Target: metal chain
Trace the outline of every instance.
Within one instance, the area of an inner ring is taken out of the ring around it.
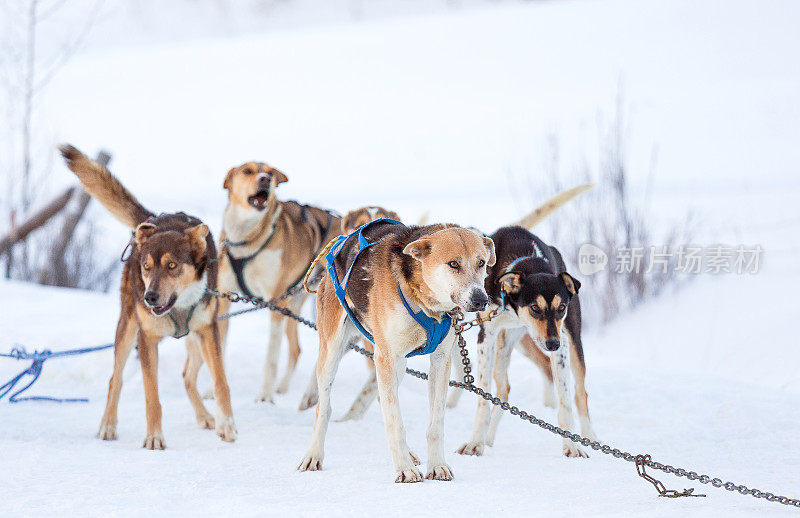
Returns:
[[[271,307],[262,305],[256,305],[255,307],[229,312],[223,315],[218,316],[216,320],[227,320],[233,317],[263,309],[272,309]],[[284,293],[277,297],[270,299],[269,303],[275,305],[295,295],[303,290],[303,284],[288,288]],[[208,290],[209,293],[215,296],[226,298],[234,302],[228,295],[235,295],[240,298],[236,301],[243,301],[253,303],[255,300],[249,300],[244,295],[232,294],[229,292],[225,294],[219,293],[212,290]],[[262,301],[264,299],[257,299]]]
[[[294,319],[312,329],[317,330],[316,324],[291,311],[290,309],[278,305],[275,299],[267,301],[258,297],[251,297],[231,292],[221,292],[207,288],[206,293],[219,298],[224,298],[232,302],[246,302],[254,305],[257,308],[228,314],[217,318],[220,319],[226,319],[242,313],[259,309],[269,309],[272,311]]]
[[[747,495],[790,506],[800,508],[800,499],[794,499],[753,488],[701,474],[654,461],[650,455],[634,455],[626,451],[615,448],[596,440],[592,440],[549,423],[503,400],[489,392],[474,385],[474,378],[471,374],[471,366],[463,332],[490,320],[500,313],[501,308],[495,308],[485,318],[478,317],[462,324],[463,314],[459,308],[450,313],[464,368],[464,382],[450,380],[449,385],[475,394],[492,404],[523,420],[571,441],[623,460],[636,463],[638,474],[654,485],[661,496],[672,498],[695,496],[705,496],[693,494],[693,489],[686,489],[682,492],[666,489],[662,483],[644,472],[644,466],[680,477]],[[208,289],[206,293],[235,302],[243,301],[255,305],[257,309],[266,308],[294,319],[312,329],[318,329],[315,324],[286,308],[279,306],[273,302],[229,292],[222,293]],[[421,380],[428,380],[428,374],[407,367],[405,372]],[[350,348],[371,359],[374,354],[352,342]]]

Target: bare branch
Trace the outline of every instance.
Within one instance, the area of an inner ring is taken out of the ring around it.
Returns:
[[[23,223],[14,229],[6,236],[0,239],[0,255],[4,254],[15,244],[25,240],[30,233],[42,226],[65,207],[71,198],[76,187],[70,187]]]

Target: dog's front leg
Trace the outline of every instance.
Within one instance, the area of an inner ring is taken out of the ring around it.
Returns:
[[[463,380],[463,365],[459,347],[452,347],[451,357],[452,356],[451,364],[452,374],[455,379]],[[450,391],[446,406],[449,408],[454,408],[457,406],[463,391],[453,386]]]
[[[427,432],[428,452],[428,472],[425,478],[448,481],[453,479],[453,472],[449,465],[445,462],[443,441],[445,408],[450,370],[450,351],[443,344],[452,344],[452,337],[448,336],[435,352],[431,354],[428,382],[430,420]]]
[[[497,388],[497,396],[503,401],[507,402],[510,390],[510,386],[508,378],[508,370],[511,354],[514,349],[517,342],[521,339],[525,332],[524,328],[515,330],[508,329],[498,337],[497,345],[496,362],[494,369],[494,374],[495,384]],[[487,446],[493,446],[498,426],[504,412],[500,406],[494,406],[491,411],[491,420],[489,429],[486,440]]]
[[[229,387],[223,365],[219,334],[216,321],[199,330],[203,356],[210,370],[214,385],[214,393],[217,404],[215,431],[223,441],[231,442],[235,441],[237,434],[232,412]]]
[[[162,412],[158,394],[158,382],[157,378],[158,364],[158,344],[161,337],[146,334],[142,329],[138,334],[138,351],[142,370],[146,407],[147,433],[143,447],[151,450],[158,449],[163,450],[166,446],[163,435],[161,425]]]
[[[114,370],[110,380],[106,408],[99,429],[97,437],[104,440],[114,440],[118,437],[116,431],[117,421],[117,412],[122,383],[122,375],[128,358],[132,349],[136,342],[136,337],[138,330],[138,325],[133,315],[123,313],[118,321],[114,347]]]
[[[207,429],[215,429],[215,422],[214,418],[205,407],[199,394],[197,388],[197,378],[200,367],[203,365],[204,361],[200,339],[196,332],[187,334],[186,340],[187,358],[183,373],[183,377],[186,391],[195,412],[197,422],[200,428]]]
[[[497,332],[487,328],[483,342],[478,344],[478,370],[475,385],[479,388],[486,390],[490,389],[491,378],[495,360],[496,350]],[[491,412],[487,401],[479,397],[474,427],[471,439],[457,450],[457,453],[464,455],[482,455],[490,422]]]
[[[572,431],[573,425],[573,418],[571,404],[569,354],[570,344],[567,338],[567,333],[562,333],[561,345],[558,350],[552,353],[551,358],[551,366],[558,399],[558,426],[565,430]],[[563,452],[566,457],[588,457],[588,454],[578,447],[575,443],[565,437],[563,440]]]
[[[219,332],[220,340],[222,362],[224,367],[228,341],[229,319],[225,318],[217,322]],[[223,298],[219,298],[217,302],[218,306],[217,314],[221,316],[229,313],[231,304],[230,300]],[[212,382],[212,385],[208,386],[202,395],[203,399],[214,399],[214,387]]]
[[[272,313],[267,354],[264,370],[264,375],[262,389],[255,401],[272,403],[275,390],[275,382],[277,375],[277,369],[281,343],[285,325],[285,317],[277,313]]]
[[[403,425],[398,397],[398,384],[404,372],[406,362],[404,357],[394,357],[389,351],[391,350],[389,344],[376,342],[374,360],[381,408],[383,416],[387,439],[392,456],[393,464],[396,474],[396,482],[421,482],[423,478],[422,474],[415,466],[406,441],[406,433]]]

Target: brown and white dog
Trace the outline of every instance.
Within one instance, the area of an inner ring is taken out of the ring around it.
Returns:
[[[132,349],[137,343],[143,376],[146,404],[147,432],[143,447],[150,449],[165,449],[161,423],[162,415],[157,382],[158,344],[165,336],[187,337],[187,363],[183,374],[186,389],[201,428],[215,429],[222,440],[232,442],[237,435],[231,408],[229,389],[223,367],[217,321],[218,301],[206,293],[207,288],[215,289],[217,279],[215,246],[208,227],[198,219],[182,213],[156,215],[142,206],[128,190],[105,168],[90,160],[74,147],[66,145],[60,148],[69,168],[76,174],[88,192],[125,225],[134,230],[130,254],[125,262],[121,286],[121,310],[114,343],[114,368],[110,383],[107,403],[98,434],[102,440],[116,440],[117,410],[122,383],[122,372]],[[196,386],[197,373],[204,359],[209,366],[214,382],[214,391],[217,401],[216,421],[204,407]]]
[[[426,332],[410,314],[400,299],[398,285],[410,307],[440,321],[448,311],[458,308],[471,312],[482,309],[488,301],[483,285],[487,266],[495,262],[494,247],[491,239],[457,226],[444,224],[415,227],[387,223],[366,228],[364,235],[368,242],[376,244],[366,249],[358,258],[357,273],[351,277],[347,297],[359,321],[374,336],[374,359],[382,411],[397,482],[420,482],[424,475],[414,466],[419,462],[409,450],[400,413],[398,386],[406,365],[406,355],[426,343]],[[321,470],[324,454],[324,440],[331,415],[330,392],[339,362],[349,343],[361,336],[335,296],[333,282],[326,270],[317,293],[317,322],[320,339],[317,373],[319,397],[311,445],[298,468],[302,471]],[[450,480],[454,477],[444,457],[443,438],[444,411],[454,333],[452,328],[430,357],[429,389],[430,419],[427,435],[428,445],[427,479]],[[334,264],[340,279],[355,253],[356,236],[350,236]]]
[[[247,162],[230,170],[226,175],[223,186],[228,192],[228,204],[223,215],[222,245],[219,257],[219,285],[222,290],[256,296],[267,300],[286,295],[279,303],[298,313],[308,296],[299,285],[308,267],[324,244],[340,233],[341,218],[329,211],[291,201],[282,202],[276,198],[276,187],[289,180],[284,173],[261,162]],[[256,401],[272,401],[275,392],[286,393],[300,353],[296,322],[272,311],[268,346],[262,385]],[[282,337],[285,330],[289,346],[289,358],[285,374],[276,389],[277,366]],[[222,321],[220,325],[224,348],[228,326],[227,321]],[[229,304],[221,303],[221,313],[227,312]]]
[[[363,225],[378,219],[385,218],[400,221],[400,217],[397,213],[379,206],[366,206],[348,212],[341,220],[341,235],[348,235]],[[371,359],[365,358],[368,367],[369,377],[350,409],[340,421],[355,419],[360,419],[368,408],[377,393],[377,379],[375,374],[374,363]],[[305,393],[301,400],[299,410],[305,410],[317,404],[318,398],[316,372],[313,372]],[[365,349],[372,352],[373,348],[371,343],[365,339],[361,342]]]
[[[528,228],[533,227],[545,219],[553,212],[574,198],[592,188],[594,184],[587,184],[563,191],[543,203],[518,221],[516,225]],[[521,350],[538,364],[545,376],[545,402],[551,406],[555,406],[555,397],[553,393],[553,375],[550,366],[550,358],[534,345],[530,336],[525,335],[520,343]],[[373,369],[371,375],[348,411],[340,421],[361,419],[375,398],[377,391],[377,382]],[[378,207],[368,207],[349,213],[343,220],[343,228],[348,219],[359,223],[342,229],[347,235],[359,226],[379,217],[390,217],[394,213]],[[582,361],[573,360],[571,364],[576,377],[579,398],[586,391],[582,390],[585,371]],[[459,380],[463,375],[460,351],[454,347],[452,362],[453,376]],[[462,390],[453,388],[446,404],[451,408],[456,406]],[[501,331],[497,339],[502,341],[506,334]],[[365,348],[371,351],[371,344],[365,340]],[[499,419],[495,419],[495,429]],[[358,214],[351,218],[350,214]],[[570,351],[575,352],[574,348]]]

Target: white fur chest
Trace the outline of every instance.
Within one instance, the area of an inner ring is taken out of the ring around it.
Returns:
[[[273,293],[278,285],[281,272],[282,249],[275,250],[264,250],[250,260],[243,268],[243,275],[248,288],[254,295],[264,298],[271,298],[279,294]]]

